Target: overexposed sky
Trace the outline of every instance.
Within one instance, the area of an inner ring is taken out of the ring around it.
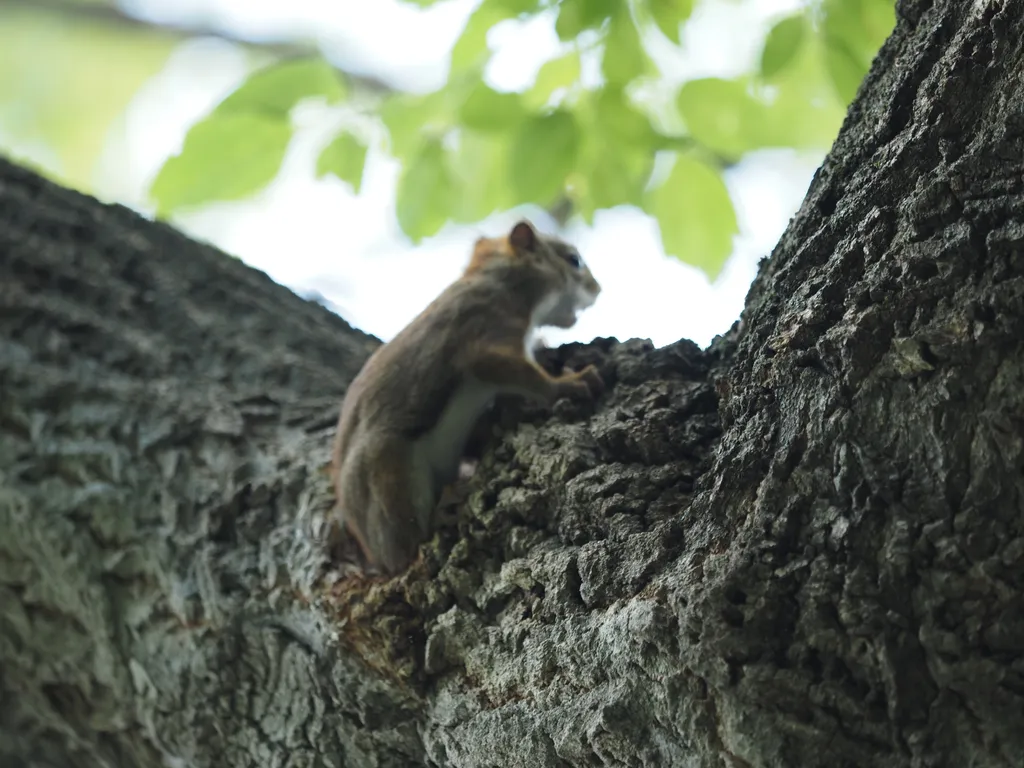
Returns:
[[[398,165],[386,155],[371,151],[358,198],[336,179],[315,180],[313,170],[318,150],[330,137],[338,115],[315,102],[296,111],[297,134],[278,179],[265,191],[247,202],[213,205],[173,221],[186,232],[217,245],[298,292],[321,294],[351,323],[383,339],[391,337],[461,272],[477,235],[500,233],[525,213],[543,230],[553,226],[541,210],[527,208],[499,215],[473,226],[451,226],[415,247],[400,232],[393,212]],[[741,231],[726,269],[712,286],[700,272],[662,254],[656,223],[637,210],[624,207],[598,213],[592,227],[572,222],[565,233],[576,244],[604,289],[597,303],[569,331],[544,331],[548,344],[604,336],[649,338],[660,346],[687,336],[703,346],[737,319],[759,258],[768,255],[800,203],[821,156],[777,151],[757,153],[727,173],[726,180],[737,208]],[[315,40],[330,59],[346,70],[375,75],[402,89],[429,91],[445,82],[449,50],[478,0],[444,0],[426,11],[398,0],[289,0],[124,0],[126,10],[154,20],[194,20],[253,39],[289,36]],[[97,180],[97,194],[146,210],[145,189],[166,157],[179,151],[186,130],[244,78],[252,64],[233,44],[206,38],[181,45],[160,74],[143,87],[112,137]],[[665,43],[652,51],[666,73],[664,88],[696,76],[732,76],[752,67],[767,23],[800,4],[798,0],[713,1],[702,4],[686,27],[682,52]],[[506,22],[493,30],[488,40],[496,52],[486,75],[490,85],[501,90],[518,90],[531,83],[537,68],[560,49],[549,18],[530,23]]]

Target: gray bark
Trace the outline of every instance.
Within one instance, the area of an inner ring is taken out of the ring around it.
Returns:
[[[512,403],[499,408],[480,468],[421,562],[395,581],[373,582],[329,569],[317,540],[332,499],[324,471],[338,398],[374,343],[319,306],[302,300],[245,266],[159,225],[59,188],[7,163],[0,172],[0,766],[407,766],[1017,766],[1024,760],[1024,104],[1023,0],[901,2],[897,30],[881,52],[806,200],[750,292],[742,324],[703,352],[685,340],[659,351],[642,342],[599,341],[552,351],[549,363],[596,361],[612,388],[596,408],[563,402],[551,414]]]

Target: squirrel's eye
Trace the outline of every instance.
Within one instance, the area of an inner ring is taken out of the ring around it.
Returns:
[[[565,254],[564,258],[573,268],[579,270],[582,266],[582,261],[580,255],[574,251],[570,251]]]

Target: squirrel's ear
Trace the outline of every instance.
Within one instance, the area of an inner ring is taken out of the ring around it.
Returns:
[[[512,229],[509,236],[509,243],[516,249],[531,252],[535,250],[537,245],[537,235],[532,225],[526,220],[520,220]]]

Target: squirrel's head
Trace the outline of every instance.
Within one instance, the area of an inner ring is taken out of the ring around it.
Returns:
[[[575,325],[577,313],[592,305],[602,289],[575,247],[558,238],[540,235],[529,221],[522,220],[515,224],[507,236],[500,238],[479,238],[466,274],[477,272],[512,272],[530,279],[516,282],[529,291],[531,304],[532,326],[548,325],[567,328]]]

